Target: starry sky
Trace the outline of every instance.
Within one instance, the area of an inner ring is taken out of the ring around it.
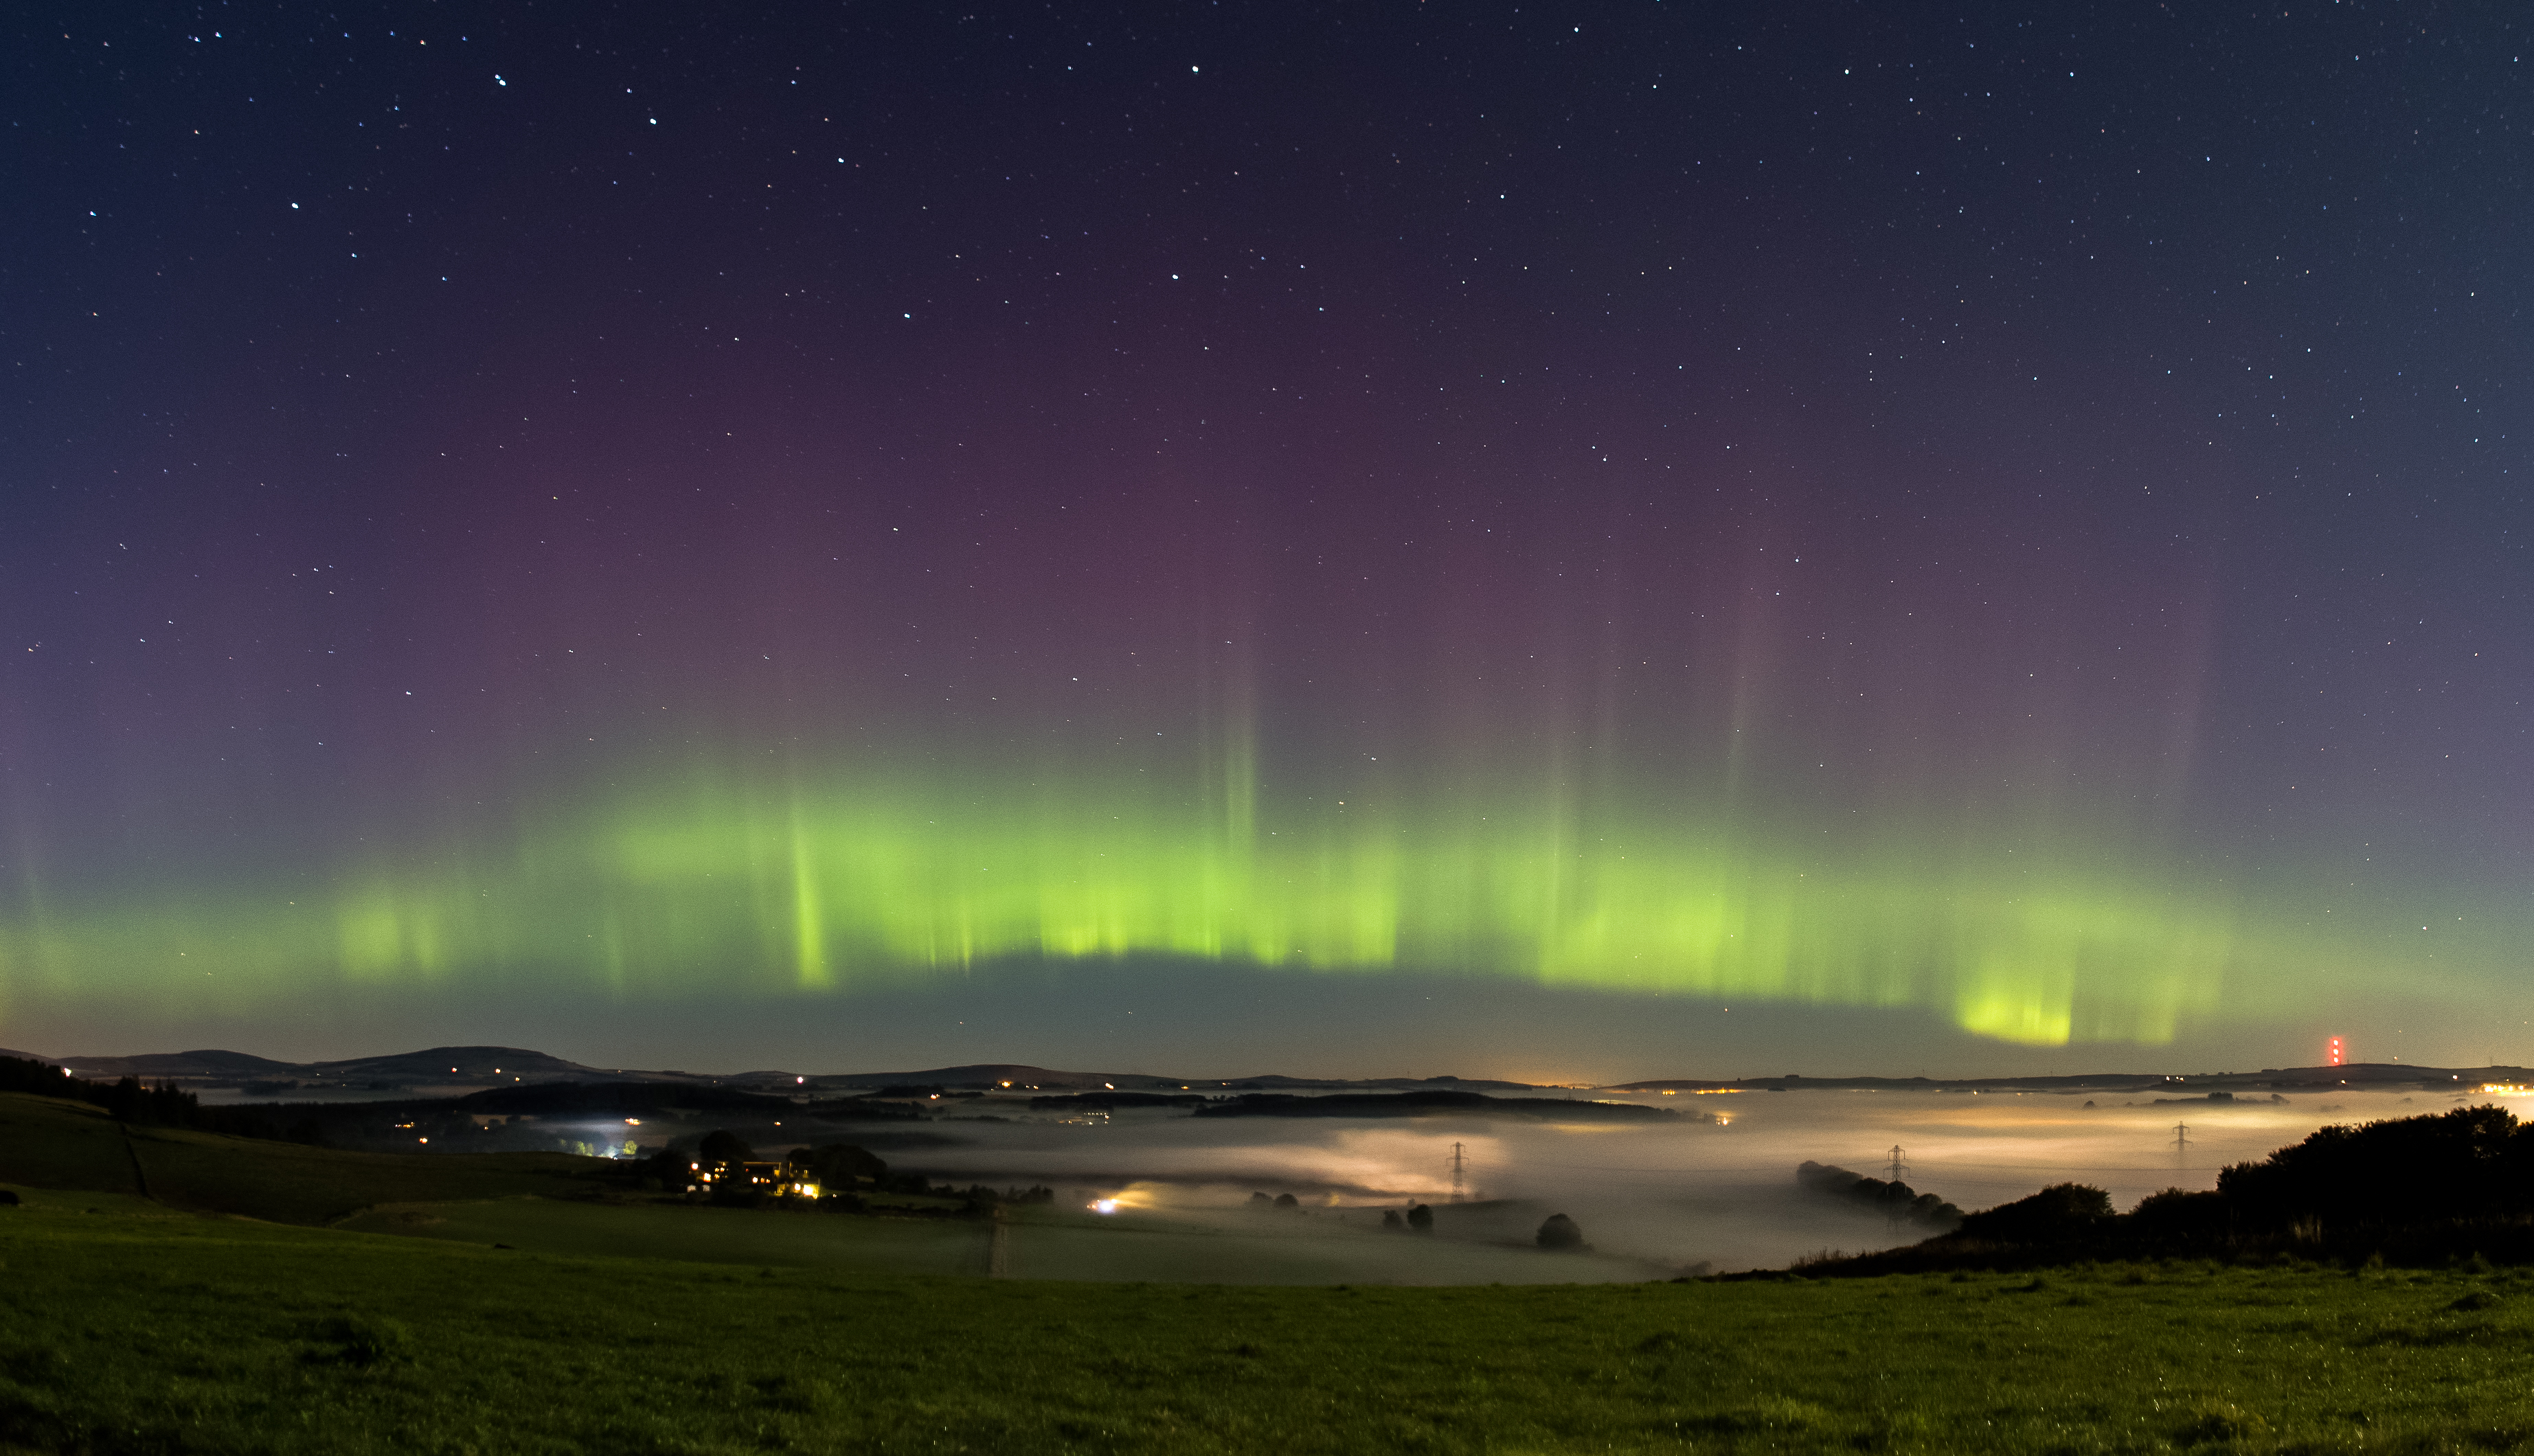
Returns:
[[[174,5],[10,20],[0,121],[0,1046],[81,1055],[213,1045],[299,1059],[490,1041],[612,1064],[865,1068],[998,1060],[1171,1071],[1611,1077],[2308,1065],[2334,1034],[2362,1061],[2534,1061],[2528,687],[2534,644],[2524,460],[2534,109],[2522,18],[2507,5],[2012,6],[1626,3],[1586,7],[1379,1],[1140,6]]]

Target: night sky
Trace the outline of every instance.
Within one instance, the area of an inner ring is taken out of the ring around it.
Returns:
[[[1591,1077],[2307,1065],[2339,1034],[2361,1061],[2534,1061],[2527,419],[2534,39],[2511,5],[1371,4],[1124,7],[255,5],[17,11],[0,61],[0,1044],[67,1056],[215,1046],[300,1059],[490,1041],[612,1064],[844,1069],[1000,1060],[1166,1071]]]

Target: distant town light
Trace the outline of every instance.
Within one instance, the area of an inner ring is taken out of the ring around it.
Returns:
[[[1118,1203],[1115,1198],[1097,1200],[1088,1205],[1091,1210],[1103,1215],[1113,1215],[1117,1211]]]

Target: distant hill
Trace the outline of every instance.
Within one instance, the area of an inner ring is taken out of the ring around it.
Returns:
[[[36,1060],[56,1062],[90,1080],[111,1080],[133,1075],[148,1081],[173,1081],[196,1089],[228,1088],[253,1093],[404,1090],[446,1094],[496,1085],[647,1079],[651,1074],[589,1067],[532,1050],[491,1046],[437,1047],[409,1053],[296,1064],[222,1049],[126,1056],[84,1056]]]
[[[1408,1118],[1444,1117],[1500,1118],[1563,1122],[1615,1122],[1688,1119],[1705,1122],[1713,1115],[1633,1104],[1543,1098],[1496,1098],[1471,1092],[1424,1090],[1399,1093],[1336,1093],[1317,1097],[1251,1093],[1196,1107],[1192,1115],[1199,1118]]]
[[[1964,1078],[1784,1075],[1730,1079],[1657,1078],[1613,1083],[1603,1090],[1626,1092],[1698,1092],[1806,1090],[1906,1090],[1944,1092],[2080,1091],[2189,1094],[2197,1098],[2213,1091],[2319,1092],[2343,1089],[2446,1086],[2459,1090],[2490,1082],[2523,1084],[2531,1073],[2524,1067],[2492,1065],[2477,1069],[2394,1063],[2351,1063],[2338,1065],[2175,1074],[2151,1072],[2104,1072],[2042,1076]]]
[[[1440,1089],[1502,1091],[1532,1090],[1532,1084],[1489,1080],[1465,1080],[1457,1077],[1338,1079],[1294,1077],[1272,1074],[1231,1078],[1192,1078],[1144,1073],[1065,1071],[1023,1064],[986,1063],[920,1070],[820,1075],[811,1079],[825,1087],[926,1086],[1061,1091],[1229,1092],[1274,1090],[1418,1090]],[[748,1073],[727,1080],[742,1081],[767,1074]]]
[[[451,1097],[493,1087],[563,1083],[638,1082],[729,1088],[772,1095],[816,1095],[903,1087],[1064,1093],[1123,1092],[1227,1096],[1268,1093],[1514,1093],[1559,1090],[1522,1082],[1455,1077],[1312,1078],[1276,1074],[1205,1079],[1142,1072],[1077,1071],[1019,1063],[977,1063],[913,1070],[812,1074],[770,1069],[722,1074],[590,1066],[530,1049],[473,1044],[298,1064],[217,1048],[146,1055],[54,1057],[0,1051],[0,1055],[68,1067],[83,1078],[169,1080],[199,1091],[224,1089],[250,1096],[308,1100],[335,1092],[374,1096],[385,1091]],[[2240,1072],[2103,1072],[2046,1076],[1959,1078],[1781,1075],[1728,1079],[1654,1078],[1608,1084],[1601,1092],[1674,1093],[1878,1089],[1931,1092],[2093,1092],[2203,1099],[2214,1093],[2288,1093],[2441,1086],[2464,1091],[2486,1083],[2534,1083],[2534,1071],[2514,1066],[2456,1068],[2395,1063],[2354,1063]]]
[[[470,1046],[435,1048],[412,1053],[312,1063],[308,1069],[325,1075],[351,1077],[457,1077],[488,1079],[496,1076],[521,1080],[574,1080],[622,1076],[622,1071],[605,1071],[530,1050],[504,1047]]]
[[[434,1095],[460,1094],[494,1086],[557,1083],[642,1082],[732,1088],[774,1094],[875,1090],[895,1086],[1063,1092],[1118,1091],[1230,1093],[1271,1091],[1525,1091],[1530,1084],[1450,1077],[1358,1079],[1304,1078],[1271,1074],[1229,1079],[1195,1079],[1149,1073],[1073,1071],[1017,1063],[978,1063],[919,1070],[817,1074],[766,1069],[721,1074],[589,1066],[529,1049],[481,1045],[437,1047],[408,1053],[295,1063],[222,1050],[55,1059],[16,1053],[0,1054],[70,1067],[84,1078],[111,1080],[126,1076],[174,1081],[198,1089],[226,1088],[258,1096],[405,1090]]]
[[[201,1050],[187,1052],[120,1057],[76,1057],[59,1059],[60,1064],[70,1065],[78,1074],[91,1078],[136,1075],[148,1078],[172,1078],[286,1075],[301,1069],[293,1064],[223,1050]]]

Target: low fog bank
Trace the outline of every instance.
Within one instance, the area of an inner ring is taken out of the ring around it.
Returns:
[[[2266,1100],[2156,1102],[2151,1095],[1800,1091],[1623,1099],[1683,1112],[1684,1118],[1577,1122],[1451,1116],[1406,1119],[1198,1118],[1167,1106],[1060,1116],[1002,1099],[936,1100],[940,1114],[850,1122],[797,1110],[778,1119],[708,1113],[643,1118],[539,1119],[534,1135],[585,1136],[592,1150],[686,1148],[706,1129],[728,1126],[769,1158],[796,1147],[851,1142],[941,1183],[1054,1187],[1059,1208],[1012,1231],[1007,1270],[1018,1277],[1218,1281],[1447,1283],[1614,1281],[1772,1267],[1825,1251],[1864,1252],[1916,1242],[1932,1230],[1798,1184],[1796,1169],[1808,1161],[1888,1179],[1896,1145],[1910,1187],[1973,1212],[2069,1181],[2102,1186],[2122,1210],[2164,1188],[2208,1189],[2226,1164],[2256,1161],[2326,1124],[2410,1116],[2486,1098],[2420,1092],[2355,1092]],[[1589,1249],[1549,1253],[1535,1244],[1539,1226],[1554,1213],[1571,1217]],[[1385,1228],[1384,1216],[1423,1203],[1435,1214],[1428,1232]]]
[[[1794,1170],[1808,1159],[1888,1178],[1894,1146],[1901,1148],[1902,1182],[1971,1211],[2071,1180],[2104,1187],[2122,1209],[2162,1188],[2210,1189],[2223,1165],[2259,1159],[2323,1125],[2439,1111],[2466,1099],[2426,1093],[2359,1093],[2262,1102],[2155,1104],[2148,1096],[1799,1091],[1696,1097],[1695,1108],[1720,1120],[1620,1125],[1538,1123],[1448,1118],[1402,1122],[1273,1123],[1130,1113],[1101,1122],[934,1122],[925,1130],[963,1138],[959,1146],[898,1150],[890,1160],[953,1183],[1048,1183],[1071,1204],[1116,1199],[1119,1214],[1242,1237],[1382,1239],[1381,1212],[1423,1201],[1439,1212],[1432,1240],[1522,1251],[1548,1213],[1570,1214],[1595,1251],[1540,1277],[1618,1279],[1693,1270],[1774,1267],[1825,1249],[1860,1251],[1914,1242],[1928,1231],[1798,1187]],[[1251,1193],[1295,1195],[1288,1224],[1262,1226]],[[1451,1207],[1454,1146],[1462,1156],[1465,1210]],[[1438,1256],[1402,1254],[1408,1280]]]

